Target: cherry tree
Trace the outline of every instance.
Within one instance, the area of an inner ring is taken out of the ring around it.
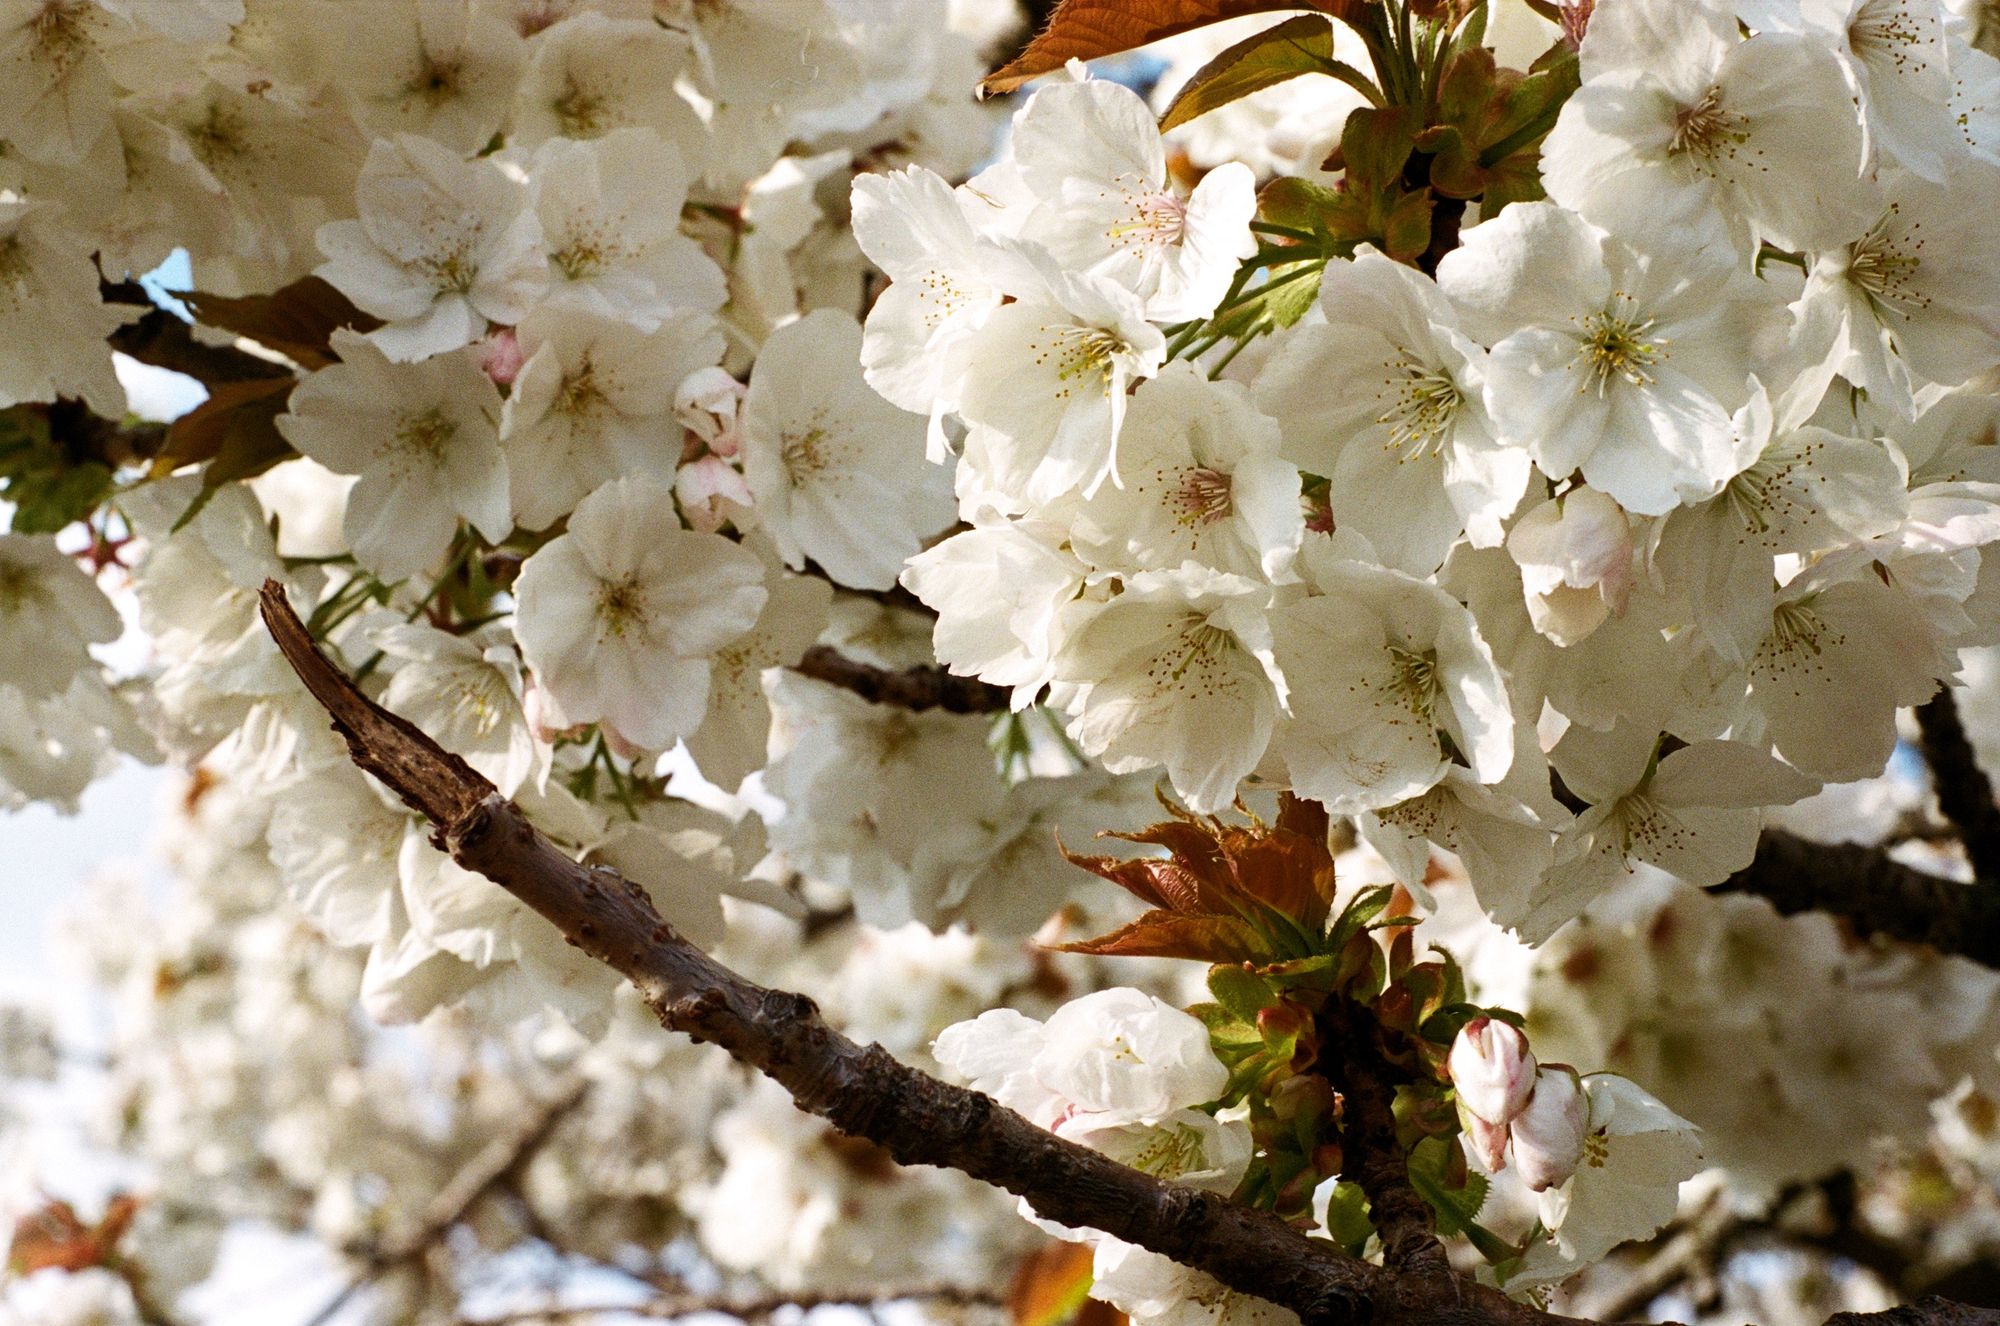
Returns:
[[[2000,447],[2000,19],[1974,0],[1070,0],[1041,12],[952,0],[0,0],[0,804],[67,809],[122,760],[172,764],[181,790],[160,831],[168,897],[107,873],[63,905],[74,989],[0,1012],[0,1201],[15,1224],[0,1322],[173,1326],[240,1304],[226,1249],[252,1228],[290,1236],[334,1283],[305,1322],[486,1323],[772,1313],[835,1304],[1036,1326],[1559,1326],[1647,1315],[1851,1326],[2000,1322],[2000,808],[1984,768],[2000,755]],[[168,420],[128,409],[160,373],[194,380],[203,402]],[[89,1184],[43,1148],[60,1122],[117,1178]],[[184,254],[190,289],[139,280]]]

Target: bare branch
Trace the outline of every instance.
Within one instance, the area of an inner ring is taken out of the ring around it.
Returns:
[[[580,1076],[571,1076],[545,1103],[493,1137],[473,1155],[432,1198],[418,1221],[364,1254],[362,1269],[309,1319],[306,1326],[323,1326],[362,1288],[390,1270],[423,1257],[482,1199],[510,1182],[545,1144],[562,1120],[580,1105],[589,1092],[589,1082]]]
[[[1754,894],[1768,899],[1782,915],[1819,910],[1841,916],[1862,936],[1876,935],[1921,944],[2000,969],[2000,888],[1963,884],[1902,865],[1881,848],[1812,842],[1779,830],[1765,830],[1752,863],[1718,887],[1716,891]]]
[[[1002,713],[1010,708],[1011,691],[976,679],[958,676],[939,666],[924,666],[901,670],[884,669],[850,659],[831,646],[820,645],[809,650],[793,670],[813,678],[851,691],[872,702],[918,711],[936,708],[959,714]]]
[[[1993,785],[1980,765],[1963,728],[1952,690],[1948,685],[1915,711],[1920,728],[1922,749],[1931,773],[1932,782],[1941,812],[1956,827],[1977,879],[2000,882],[2000,805],[1996,805]]]
[[[375,705],[320,653],[276,581],[266,581],[261,598],[264,621],[290,664],[329,713],[358,766],[378,777],[438,825],[437,840],[460,864],[491,879],[555,925],[567,940],[630,979],[664,1026],[720,1047],[787,1088],[800,1108],[824,1118],[844,1133],[876,1142],[900,1163],[947,1166],[1022,1196],[1042,1217],[1067,1225],[1096,1229],[1206,1272],[1229,1287],[1289,1308],[1309,1326],[1581,1326],[1454,1275],[1436,1276],[1364,1263],[1262,1211],[1147,1175],[1044,1130],[979,1093],[946,1084],[902,1064],[877,1044],[862,1048],[824,1023],[811,999],[751,983],[687,942],[661,918],[643,889],[610,871],[581,865],[556,848],[493,785],[409,724]],[[1846,1314],[1832,1326],[2000,1326],[2000,1313],[1928,1300],[1876,1322]]]
[[[748,1321],[766,1318],[787,1307],[806,1308],[835,1305],[869,1308],[909,1300],[964,1306],[1003,1307],[1001,1296],[994,1292],[940,1284],[887,1285],[864,1293],[846,1292],[813,1293],[775,1292],[750,1298],[715,1295],[672,1294],[637,1304],[574,1305],[516,1309],[497,1316],[461,1319],[458,1326],[524,1326],[528,1323],[560,1322],[612,1314],[674,1320],[705,1313],[723,1314]]]

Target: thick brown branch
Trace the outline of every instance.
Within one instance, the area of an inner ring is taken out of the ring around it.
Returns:
[[[1979,763],[1962,726],[1952,689],[1948,685],[1915,711],[1921,734],[1921,744],[1941,812],[1957,829],[1976,878],[1985,881],[2000,881],[2000,805],[1996,805],[1993,786]]]
[[[810,649],[793,669],[801,674],[851,691],[872,702],[918,711],[940,708],[953,713],[965,714],[1006,712],[1010,705],[1011,691],[978,680],[954,675],[942,667],[926,666],[900,670],[883,669],[848,658],[833,647],[821,645]]]
[[[1384,1265],[1434,1279],[1451,1275],[1448,1259],[1435,1233],[1433,1211],[1409,1179],[1407,1151],[1398,1137],[1394,1106],[1398,1077],[1383,1049],[1381,1029],[1346,1004],[1335,1001],[1320,1017],[1322,1068],[1342,1093],[1342,1164],[1369,1197],[1371,1217],[1382,1245]]]
[[[823,1022],[811,999],[751,983],[695,948],[664,922],[642,889],[608,870],[580,865],[549,842],[490,783],[408,723],[376,706],[321,654],[274,580],[262,590],[262,616],[285,656],[346,738],[354,761],[438,824],[438,841],[461,865],[487,876],[558,927],[568,941],[628,977],[665,1026],[716,1045],[785,1086],[801,1108],[825,1118],[843,1132],[875,1142],[901,1163],[948,1166],[1024,1197],[1041,1216],[1067,1225],[1097,1229],[1207,1272],[1226,1285],[1292,1309],[1311,1326],[1582,1326],[1452,1275],[1441,1278],[1363,1263],[1263,1212],[1141,1173],[1045,1131],[979,1093],[946,1084],[900,1063],[878,1045],[858,1046]],[[1928,1302],[1880,1326],[2000,1326],[2000,1314]]]
[[[1751,893],[1768,899],[1782,915],[1818,910],[1844,917],[1861,936],[1877,935],[1922,944],[2000,969],[2000,889],[1964,884],[1907,867],[1876,847],[1815,843],[1778,830],[1765,830],[1752,863],[1718,887],[1718,891]]]

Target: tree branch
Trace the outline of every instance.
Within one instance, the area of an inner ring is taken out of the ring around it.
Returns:
[[[1782,830],[1765,830],[1751,864],[1717,887],[1716,891],[1750,893],[1768,899],[1782,915],[1821,910],[1844,917],[1858,933],[1930,945],[1943,953],[1955,954],[1990,967],[2000,968],[2000,888],[1964,884],[1905,866],[1877,847],[1809,842]]]
[[[1043,1218],[1107,1233],[1208,1273],[1232,1289],[1290,1308],[1309,1326],[1584,1326],[1456,1276],[1437,1278],[1364,1263],[1264,1212],[1147,1175],[1043,1130],[979,1093],[951,1086],[902,1064],[877,1044],[862,1048],[825,1024],[810,998],[750,983],[687,942],[661,918],[643,889],[608,870],[580,865],[551,844],[493,785],[407,722],[374,704],[320,653],[277,582],[264,583],[262,615],[279,648],[346,740],[354,761],[439,826],[435,840],[463,866],[490,878],[555,925],[571,943],[628,977],[665,1027],[714,1044],[783,1085],[802,1109],[826,1119],[842,1132],[878,1143],[899,1163],[947,1166],[1022,1196]],[[1928,1300],[1877,1322],[1848,1315],[1834,1326],[2000,1326],[2000,1314]]]
[[[883,669],[848,658],[832,646],[820,645],[810,649],[792,670],[853,692],[872,702],[918,711],[940,708],[956,714],[1005,713],[1010,707],[1011,691],[976,679],[958,676],[939,666],[924,666],[900,670]]]
[[[1347,1006],[1334,1001],[1319,1016],[1323,1045],[1320,1069],[1342,1093],[1341,1139],[1344,1165],[1369,1198],[1371,1217],[1382,1245],[1385,1267],[1433,1278],[1452,1276],[1446,1253],[1435,1233],[1433,1211],[1409,1179],[1407,1152],[1399,1138],[1394,1112],[1397,1078],[1382,1042],[1383,1030],[1370,1019],[1347,1014]]]
[[[589,1080],[574,1075],[544,1104],[486,1142],[434,1196],[417,1222],[363,1254],[363,1268],[308,1320],[307,1326],[323,1326],[360,1290],[389,1270],[422,1257],[483,1198],[511,1180],[544,1145],[564,1118],[582,1103],[589,1090]]]
[[[1962,725],[1952,689],[1948,685],[1915,711],[1921,734],[1921,745],[1941,812],[1957,829],[1976,878],[1985,881],[2000,881],[2000,805],[1996,805],[1993,786],[1979,764]]]

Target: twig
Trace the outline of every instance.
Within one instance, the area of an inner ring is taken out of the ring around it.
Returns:
[[[2000,886],[2000,805],[1996,805],[1993,786],[1979,763],[1964,730],[1951,687],[1947,686],[1915,711],[1921,734],[1921,745],[1940,810],[1957,829],[1976,878]]]
[[[436,841],[460,864],[494,881],[559,928],[569,942],[628,977],[665,1027],[718,1046],[784,1086],[801,1108],[826,1119],[842,1132],[875,1142],[900,1163],[947,1166],[1022,1196],[1040,1216],[1069,1226],[1096,1229],[1208,1273],[1232,1289],[1290,1308],[1309,1326],[1580,1326],[1578,1319],[1547,1313],[1457,1276],[1436,1277],[1366,1264],[1262,1211],[1139,1172],[1033,1125],[980,1093],[951,1086],[901,1063],[878,1045],[860,1047],[824,1023],[811,999],[751,983],[687,942],[661,918],[643,889],[608,870],[580,865],[548,841],[492,784],[409,723],[372,702],[320,653],[276,581],[266,581],[260,598],[264,620],[282,652],[347,742],[352,759],[437,825]],[[2000,1326],[2000,1313],[1929,1300],[1872,1326]],[[1866,1319],[1845,1313],[1835,1326],[1871,1326]]]
[[[793,670],[809,677],[846,689],[872,702],[918,711],[941,709],[957,714],[1004,713],[1010,708],[1011,691],[976,679],[957,676],[938,666],[924,666],[892,671],[850,659],[831,646],[822,645],[809,649]]]
[[[1002,1297],[994,1291],[950,1285],[887,1286],[866,1292],[788,1293],[778,1292],[747,1298],[677,1294],[639,1303],[555,1306],[512,1310],[499,1315],[460,1319],[459,1326],[500,1326],[580,1318],[614,1313],[671,1320],[704,1313],[728,1315],[749,1321],[766,1317],[788,1306],[804,1309],[830,1305],[872,1307],[902,1301],[918,1300],[959,1305],[1002,1306]]]
[[[492,1139],[461,1167],[433,1197],[416,1223],[363,1254],[361,1269],[307,1321],[306,1326],[323,1326],[359,1291],[387,1271],[423,1256],[484,1197],[513,1179],[554,1132],[558,1124],[580,1104],[590,1090],[587,1079],[577,1076],[569,1078],[544,1105]]]

